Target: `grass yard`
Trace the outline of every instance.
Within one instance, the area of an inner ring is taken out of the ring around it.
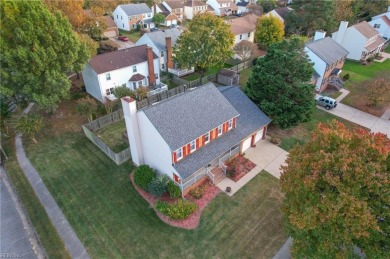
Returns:
[[[119,30],[119,34],[123,35],[124,36],[128,37],[129,41],[133,42],[134,43],[138,41],[141,37],[140,33],[141,32],[132,30],[131,32],[120,29]]]
[[[240,72],[240,83],[239,83],[241,87],[245,87],[248,80],[252,73],[252,68],[248,68],[243,70]]]
[[[51,222],[46,212],[21,169],[17,161],[14,150],[14,141],[13,136],[11,139],[2,137],[2,144],[5,149],[9,159],[5,162],[5,167],[8,173],[10,179],[27,214],[37,234],[46,254],[50,258],[71,258],[66,249],[62,241]]]
[[[162,80],[163,83],[167,85],[168,85],[168,89],[172,89],[180,85],[178,85],[178,84],[173,81],[174,80],[167,78],[169,79],[166,79]]]
[[[343,75],[348,74],[350,75],[350,79],[345,83],[345,88],[350,91],[349,95],[340,102],[379,117],[384,113],[386,107],[373,108],[366,105],[368,101],[367,94],[367,85],[366,81],[372,79],[379,77],[388,77],[390,81],[390,59],[388,59],[382,63],[377,62],[373,62],[369,65],[364,66],[357,62],[346,61],[343,68]]]
[[[40,174],[43,180],[86,248],[92,258],[121,258],[126,257],[145,258],[271,258],[276,253],[287,237],[283,230],[283,218],[279,206],[283,196],[280,190],[278,180],[267,173],[261,173],[231,198],[221,192],[205,210],[198,228],[190,231],[174,228],[162,222],[155,213],[132,186],[129,180],[129,174],[132,169],[130,163],[117,166],[79,132],[66,132],[54,138],[47,134],[41,134],[35,146],[29,141],[25,141],[28,156]]]
[[[312,120],[309,122],[302,123],[292,128],[283,130],[271,125],[266,133],[272,137],[276,137],[281,139],[280,147],[287,151],[289,151],[294,145],[298,144],[302,144],[308,141],[311,133],[319,122],[325,123],[335,119],[345,124],[349,129],[361,127],[353,123],[343,119],[335,116],[325,111],[315,108],[312,115]]]
[[[384,52],[389,53],[390,53],[390,43],[384,50]]]
[[[182,78],[188,81],[192,81],[195,80],[199,78],[201,78],[201,74],[197,72],[194,73],[187,76],[185,76]],[[204,76],[213,75],[218,73],[221,68],[217,67],[210,67],[207,71]],[[225,63],[224,64],[222,68],[230,68],[234,65],[232,65]]]
[[[115,153],[119,153],[119,152],[124,150],[125,149],[129,146],[127,142],[123,139],[123,135],[122,134],[126,131],[126,127],[124,119],[104,127],[96,131],[95,134],[107,144]]]

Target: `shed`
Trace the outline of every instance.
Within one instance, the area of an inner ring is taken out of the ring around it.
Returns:
[[[239,83],[239,74],[235,71],[228,69],[221,69],[218,74],[217,77],[217,81],[219,84],[228,85],[226,86],[234,85],[238,85]]]

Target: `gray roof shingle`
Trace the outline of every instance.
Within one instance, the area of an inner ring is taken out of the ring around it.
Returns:
[[[208,144],[186,157],[173,166],[184,180],[202,167],[207,165],[213,160],[230,149],[233,146],[238,144],[252,133],[270,123],[271,119],[262,112],[257,105],[252,102],[237,86],[227,86],[217,88],[226,99],[240,114],[237,118],[237,122],[236,127],[220,137],[212,141]]]
[[[175,45],[177,40],[181,33],[181,31],[180,30],[176,28],[172,28],[172,29],[161,30],[147,33],[146,34],[160,51],[165,50],[166,48],[166,41],[165,37],[167,36],[171,36],[171,42],[173,47]]]
[[[184,145],[206,133],[239,114],[227,100],[211,82],[205,85],[175,96],[174,96],[142,110],[166,142],[173,152]]]
[[[142,14],[147,13],[152,13],[152,11],[145,3],[142,3],[138,4],[129,4],[119,5],[125,13],[129,16]]]
[[[344,57],[348,55],[350,53],[333,39],[329,37],[325,37],[325,38],[310,42],[306,44],[307,49],[308,48],[320,58],[327,64],[330,65]]]

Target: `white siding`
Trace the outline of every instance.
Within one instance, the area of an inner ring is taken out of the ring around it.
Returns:
[[[316,90],[320,91],[321,84],[324,77],[325,72],[326,68],[326,63],[321,59],[314,53],[311,50],[306,47],[305,46],[305,51],[307,54],[310,60],[314,63],[313,67],[316,72],[320,75],[320,79],[319,77],[316,84]]]
[[[251,141],[252,137],[250,136],[245,140],[244,140],[242,144],[242,148],[241,152],[243,153],[244,152],[248,149],[249,149],[251,145]]]
[[[144,34],[136,43],[136,45],[140,45],[147,44],[147,45],[152,47],[154,53],[158,56],[159,64],[159,69],[157,70],[155,68],[155,71],[165,71],[167,69],[161,69],[161,65],[164,64],[166,68],[167,58],[167,54],[165,49],[164,52],[164,56],[165,57],[161,58],[161,51],[157,48],[153,42],[147,34]]]
[[[85,68],[82,72],[82,74],[85,86],[87,92],[95,98],[100,101],[103,102],[103,97],[100,86],[98,76],[91,66],[88,63]]]
[[[278,18],[284,25],[284,19],[274,10],[271,11],[264,15],[266,17],[270,17],[271,15],[276,18]]]
[[[132,30],[131,29],[129,25],[129,22],[127,14],[123,11],[123,9],[118,6],[114,11],[113,13],[114,19],[115,24],[117,25],[118,29],[122,29],[128,31]]]
[[[219,3],[215,0],[208,0],[206,3],[211,6],[214,10],[215,14],[216,15],[220,16],[221,15]]]
[[[386,23],[382,18],[378,18],[380,19],[373,20],[369,22],[368,23],[379,32],[380,36],[385,38],[390,39],[390,26],[386,24]],[[379,28],[375,28],[374,26],[375,24],[379,24],[380,27]]]
[[[184,14],[185,18],[191,20],[193,17],[193,8],[188,6],[184,6]]]
[[[360,60],[362,56],[362,52],[365,51],[364,45],[365,47],[367,40],[359,31],[358,31],[353,27],[348,27],[346,31],[342,41],[340,45],[349,51],[347,58],[348,59],[356,60]],[[336,32],[332,34],[332,39],[336,40],[337,34],[337,32]]]
[[[241,42],[242,40],[246,40],[252,42],[253,44],[254,40],[254,36],[255,32],[253,30],[251,33],[250,31],[250,35],[248,38],[248,33],[238,34],[240,35],[235,35],[235,44],[237,44]]]
[[[172,164],[172,156],[171,151],[167,144],[146,116],[142,110],[137,112],[139,127],[141,134],[142,149],[143,151],[144,163],[167,175],[173,180],[173,172],[177,173]]]

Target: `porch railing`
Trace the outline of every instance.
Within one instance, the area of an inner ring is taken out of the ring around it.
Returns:
[[[220,159],[219,161],[219,165],[223,171],[226,176],[226,171],[227,167]]]
[[[215,183],[215,177],[212,173],[208,168],[209,167],[206,168],[207,174],[210,178],[211,179],[213,184]]]
[[[151,96],[168,90],[168,86],[166,84],[162,83],[160,83],[160,85],[155,88],[155,89],[148,92],[147,95],[147,96]]]
[[[180,77],[185,75],[190,74],[194,72],[194,67],[193,67],[189,69],[169,69],[168,67],[168,72],[178,76]]]

